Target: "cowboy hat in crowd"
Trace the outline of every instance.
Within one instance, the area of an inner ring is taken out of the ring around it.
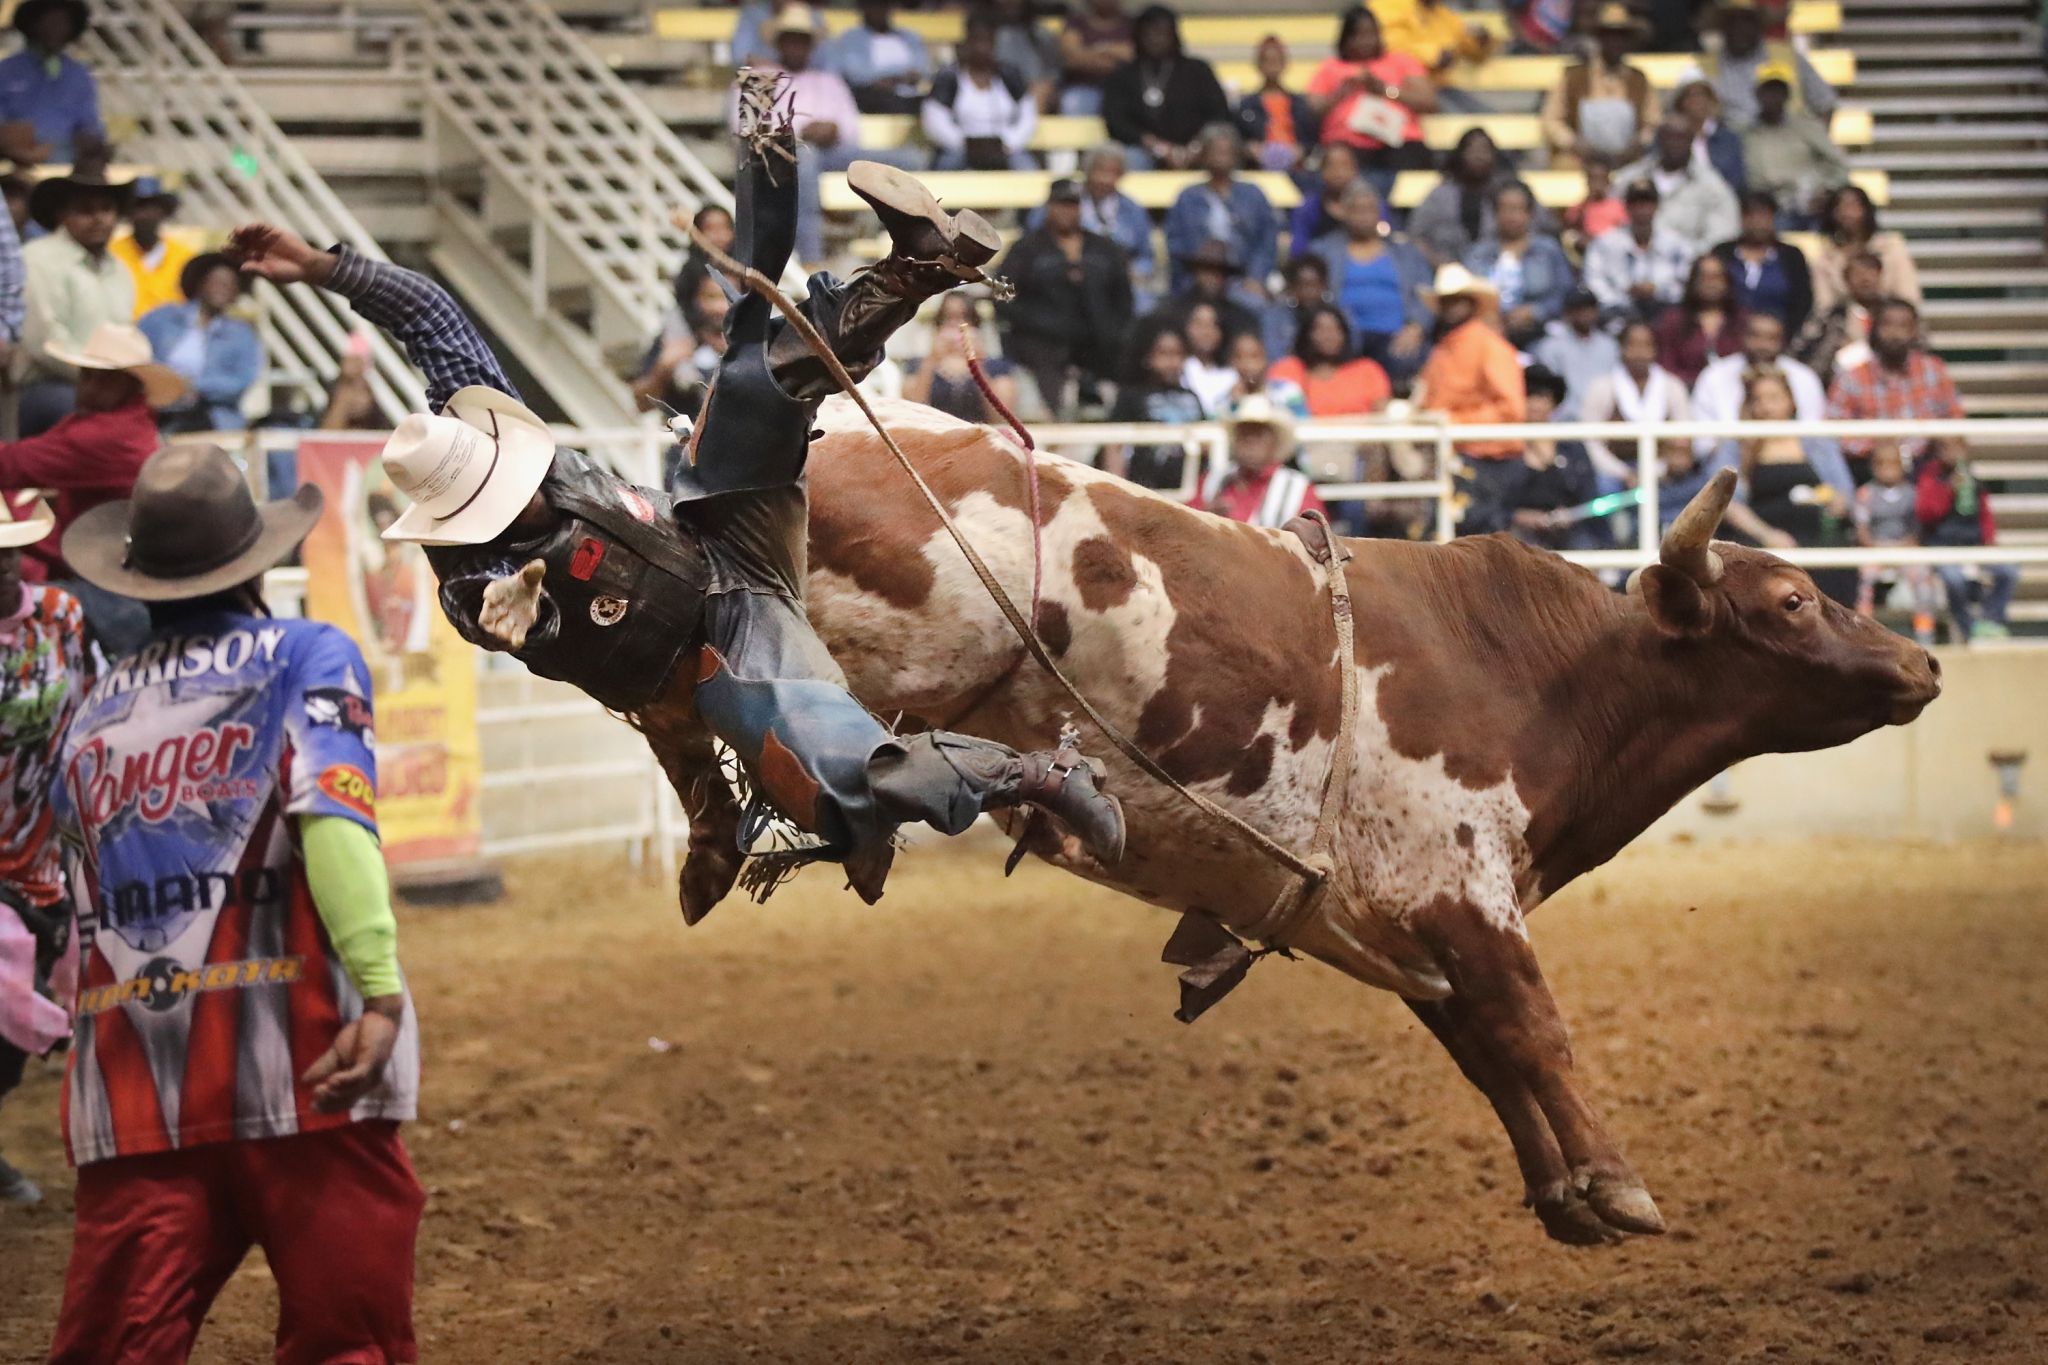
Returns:
[[[27,492],[0,495],[0,550],[20,548],[35,544],[46,538],[55,525],[54,513],[43,498]]]
[[[133,201],[134,181],[115,182],[98,172],[75,171],[71,174],[46,177],[35,184],[29,195],[29,214],[32,220],[46,231],[55,231],[71,200],[81,193],[98,192],[113,195],[119,212],[125,218]]]
[[[139,329],[127,324],[104,323],[96,327],[83,346],[73,347],[56,338],[45,343],[44,350],[49,357],[78,369],[127,372],[141,382],[146,400],[153,409],[173,405],[189,391],[189,381],[172,369],[155,361],[149,341]]]
[[[89,25],[89,8],[82,0],[26,0],[16,8],[11,20],[11,26],[26,37],[32,35],[36,27],[48,13],[62,11],[71,21],[71,33],[67,43],[76,41]]]

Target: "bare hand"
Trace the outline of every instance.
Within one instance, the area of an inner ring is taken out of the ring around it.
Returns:
[[[840,141],[841,133],[837,123],[823,120],[814,120],[808,123],[801,134],[801,139],[805,142],[821,148],[830,148]]]
[[[1645,280],[1636,282],[1630,286],[1629,293],[1631,297],[1640,301],[1651,301],[1655,296],[1656,287],[1653,281]]]
[[[1404,325],[1394,336],[1390,344],[1390,350],[1396,355],[1404,357],[1413,356],[1420,351],[1423,341],[1423,331],[1419,324],[1410,323]]]
[[[312,1087],[315,1109],[329,1113],[346,1110],[377,1086],[394,1049],[403,1005],[397,996],[382,996],[367,1002],[364,1015],[340,1029],[333,1044],[300,1076],[301,1083]]]
[[[1790,533],[1774,528],[1769,528],[1763,538],[1765,545],[1770,549],[1784,550],[1797,548],[1797,540]]]
[[[245,273],[257,275],[279,285],[302,282],[321,285],[330,277],[336,261],[331,253],[316,250],[296,235],[268,223],[256,222],[239,227],[231,234],[223,253],[237,263]]]
[[[538,617],[538,607],[546,565],[543,560],[536,559],[527,563],[517,574],[496,579],[485,588],[477,622],[483,630],[505,642],[514,653],[523,647],[529,631]]]

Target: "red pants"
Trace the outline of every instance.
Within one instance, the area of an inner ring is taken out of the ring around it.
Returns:
[[[363,1122],[284,1138],[211,1144],[175,1152],[111,1159],[79,1168],[75,1233],[51,1365],[149,1365],[185,1361],[212,1302],[253,1243],[263,1247],[280,1294],[275,1356],[280,1365],[377,1365],[418,1360],[411,1316],[415,1237],[425,1200],[394,1122]]]

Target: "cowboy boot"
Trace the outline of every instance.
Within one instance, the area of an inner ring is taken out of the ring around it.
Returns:
[[[813,276],[803,310],[855,383],[882,362],[884,344],[929,298],[962,284],[982,280],[980,269],[1001,247],[994,229],[977,213],[948,214],[917,177],[878,162],[860,161],[848,171],[848,185],[874,208],[891,238],[891,255],[845,282],[823,273]],[[784,392],[801,399],[821,398],[835,390],[833,376],[796,330],[785,325],[770,342],[769,369]]]
[[[1002,744],[950,732],[930,732],[896,741],[870,761],[869,773],[878,808],[892,824],[922,821],[948,834],[958,834],[981,812],[1027,806],[1052,816],[1073,833],[1098,862],[1108,867],[1121,859],[1126,829],[1119,801],[1098,789],[1105,772],[1099,763],[1084,757],[1071,737],[1064,737],[1058,750],[1022,754]]]

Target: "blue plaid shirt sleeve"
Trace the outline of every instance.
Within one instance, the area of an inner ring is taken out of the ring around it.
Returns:
[[[489,387],[517,399],[519,395],[469,317],[441,286],[414,271],[359,255],[346,246],[335,247],[337,263],[325,287],[349,299],[359,316],[390,333],[424,377],[430,411],[440,411],[456,391],[473,384]]]
[[[11,344],[20,340],[25,314],[26,278],[20,243],[10,215],[0,214],[0,338]]]

